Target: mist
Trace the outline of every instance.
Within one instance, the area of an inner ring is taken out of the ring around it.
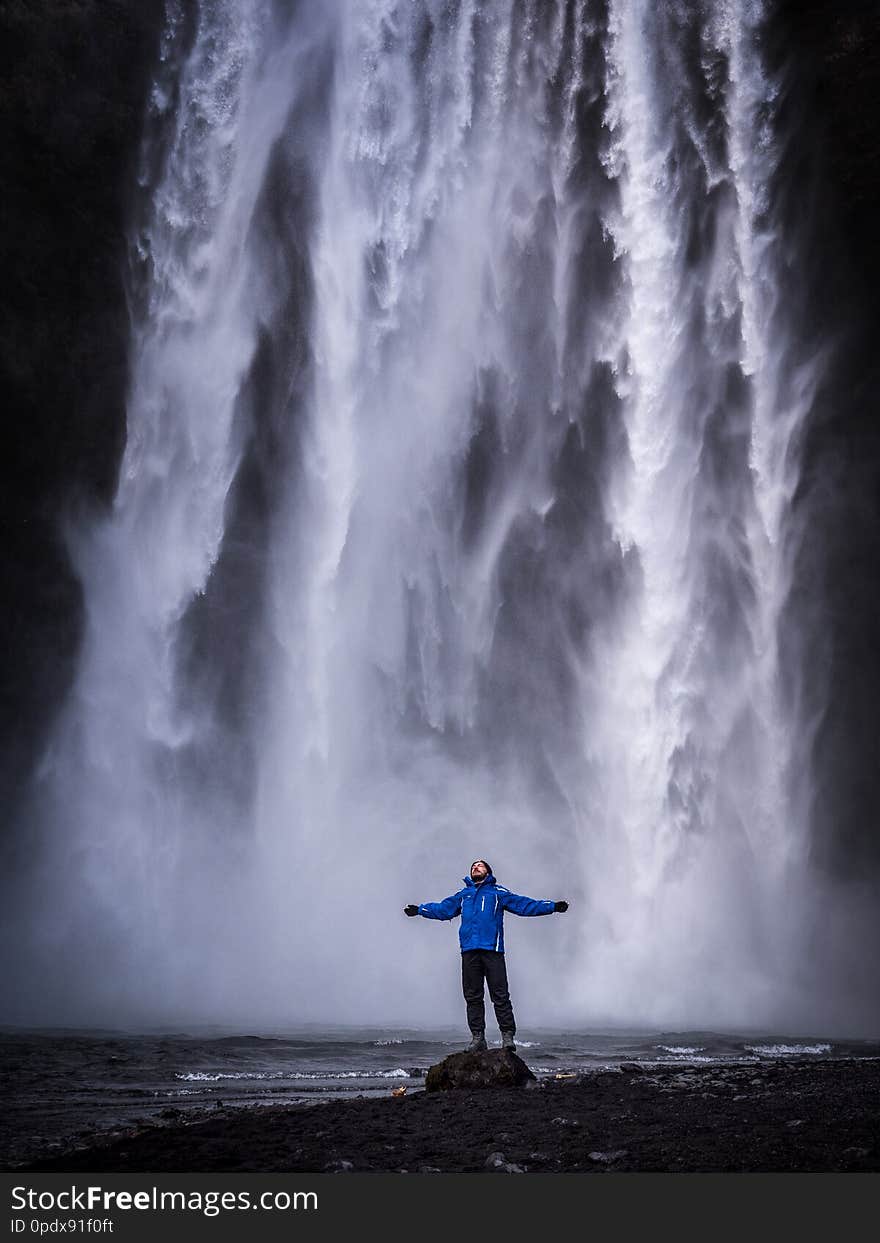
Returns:
[[[638,0],[278,3],[225,0],[197,11],[170,0],[147,110],[129,243],[130,365],[125,446],[112,506],[68,519],[64,535],[85,608],[76,671],[37,766],[22,821],[28,856],[5,918],[14,924],[4,1022],[67,1024],[449,1024],[460,1010],[456,926],[404,919],[402,906],[454,893],[473,858],[485,856],[510,890],[571,903],[565,919],[506,922],[507,951],[521,1026],[616,1025],[875,1033],[879,1009],[869,966],[878,912],[870,877],[847,880],[817,865],[815,808],[827,795],[817,751],[832,681],[832,652],[814,599],[817,499],[804,461],[842,346],[839,334],[805,334],[796,278],[809,233],[791,228],[781,183],[796,132],[782,76],[766,55],[764,5],[721,0],[685,7]]]

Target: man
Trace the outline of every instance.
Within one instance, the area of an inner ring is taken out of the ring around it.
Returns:
[[[488,983],[489,991],[502,1037],[502,1048],[515,1051],[515,1021],[509,995],[503,943],[503,917],[505,910],[520,916],[537,916],[567,911],[567,901],[537,900],[515,894],[498,884],[486,860],[478,859],[472,864],[469,877],[464,878],[464,888],[439,903],[408,904],[403,910],[407,916],[420,915],[429,919],[449,920],[461,915],[459,935],[462,957],[462,985],[472,1039],[467,1051],[480,1052],[487,1048],[485,1036],[484,983]]]

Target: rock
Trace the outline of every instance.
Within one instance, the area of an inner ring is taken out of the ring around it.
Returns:
[[[581,1123],[579,1121],[558,1116],[551,1120],[551,1124],[567,1128],[577,1129],[581,1127]]]
[[[536,1082],[535,1077],[525,1063],[513,1052],[501,1050],[488,1050],[476,1053],[462,1052],[453,1054],[428,1069],[425,1084],[426,1092],[462,1089],[519,1087]]]
[[[505,1155],[500,1152],[494,1152],[490,1154],[485,1163],[485,1168],[507,1173],[525,1173],[524,1169],[520,1166],[514,1163],[507,1162]]]
[[[637,1063],[633,1062],[621,1062],[618,1068],[619,1072],[626,1074],[640,1074],[644,1073],[644,1068]]]
[[[588,1155],[589,1160],[595,1163],[609,1164],[621,1159],[627,1155],[627,1150],[615,1150],[606,1152],[596,1151],[591,1151]]]
[[[324,1167],[324,1172],[348,1172],[353,1171],[354,1167],[353,1162],[343,1159],[339,1159],[328,1163]]]

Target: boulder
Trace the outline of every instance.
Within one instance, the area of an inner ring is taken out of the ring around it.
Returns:
[[[493,1049],[481,1052],[459,1052],[430,1067],[427,1073],[425,1087],[427,1092],[461,1089],[511,1087],[537,1085],[537,1080],[528,1067],[516,1053],[501,1049]]]

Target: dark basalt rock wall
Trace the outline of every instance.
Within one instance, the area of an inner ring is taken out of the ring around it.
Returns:
[[[768,29],[767,52],[782,75],[786,121],[791,136],[778,190],[782,218],[799,270],[789,298],[798,306],[797,326],[804,343],[833,343],[832,362],[804,448],[801,492],[810,516],[809,540],[799,565],[799,588],[790,605],[810,620],[814,650],[805,657],[807,707],[821,717],[810,766],[817,780],[813,820],[813,855],[820,868],[848,879],[877,879],[880,868],[880,837],[875,816],[880,797],[880,731],[876,723],[880,678],[880,354],[876,343],[880,319],[880,133],[876,120],[880,73],[880,14],[873,0],[779,0]]]
[[[0,116],[3,195],[0,199],[0,270],[4,282],[0,328],[0,392],[4,411],[0,447],[0,630],[4,637],[0,660],[0,803],[7,814],[71,675],[80,630],[82,601],[61,538],[61,521],[73,508],[106,505],[112,497],[124,435],[124,404],[127,379],[126,229],[151,70],[157,58],[163,0],[8,0],[0,5]]]

